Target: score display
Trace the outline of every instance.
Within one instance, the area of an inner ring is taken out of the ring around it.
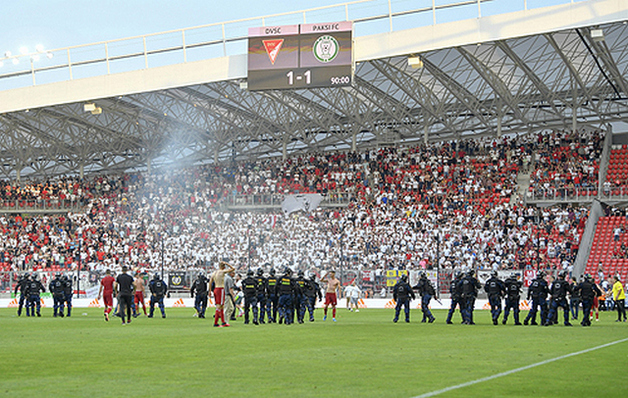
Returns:
[[[344,86],[351,85],[353,80],[352,31],[352,21],[330,23],[320,23],[250,28],[248,40],[248,90],[287,89]]]

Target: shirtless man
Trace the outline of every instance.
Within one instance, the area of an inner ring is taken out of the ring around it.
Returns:
[[[145,291],[145,283],[140,273],[135,276],[134,282],[135,290],[134,299],[134,303],[136,311],[134,317],[139,316],[139,309],[140,303],[143,308],[144,315],[146,316],[147,314],[145,303],[144,295]]]
[[[113,305],[113,299],[114,287],[113,287],[115,279],[111,274],[111,272],[108,268],[106,271],[106,275],[101,281],[100,287],[98,295],[98,301],[103,296],[105,309],[104,312],[105,321],[109,321],[109,314],[111,313]]]
[[[209,285],[214,287],[213,291],[216,308],[214,319],[214,327],[226,327],[230,326],[225,320],[224,310],[223,309],[225,301],[225,295],[224,286],[225,275],[230,272],[235,271],[235,268],[229,264],[223,261],[219,262],[219,268],[213,273],[210,279]],[[221,325],[217,324],[219,319],[222,321]]]
[[[323,321],[325,321],[327,317],[327,310],[329,305],[332,304],[332,309],[333,321],[336,322],[336,318],[337,292],[340,288],[340,281],[335,278],[335,272],[330,270],[321,280],[321,282],[326,282],[327,284],[325,298],[324,312],[324,316]]]

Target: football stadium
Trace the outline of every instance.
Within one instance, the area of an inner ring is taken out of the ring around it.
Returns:
[[[624,0],[360,0],[52,49],[41,46],[0,53],[0,382],[1,396],[182,396],[429,397],[433,396],[616,397],[627,392],[628,328],[625,297],[628,276],[628,3]]]

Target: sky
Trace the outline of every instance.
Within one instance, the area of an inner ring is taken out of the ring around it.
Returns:
[[[0,55],[9,50],[15,55],[23,45],[32,51],[36,45],[41,44],[47,49],[53,49],[189,27],[290,11],[295,11],[327,5],[340,4],[340,0],[292,1],[270,0],[223,1],[215,0],[101,0],[94,1],[77,0],[0,0]]]

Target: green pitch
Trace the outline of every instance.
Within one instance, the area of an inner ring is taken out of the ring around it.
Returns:
[[[104,322],[101,310],[76,308],[72,318],[51,318],[51,309],[44,309],[42,318],[15,317],[15,309],[0,309],[0,396],[31,397],[51,396],[86,397],[112,396],[125,397],[161,396],[176,397],[214,396],[235,397],[279,396],[364,397],[413,397],[628,338],[628,323],[614,323],[616,313],[600,313],[600,320],[588,328],[559,326],[545,327],[491,325],[489,311],[476,311],[476,326],[463,326],[457,313],[454,325],[444,325],[445,311],[435,311],[436,324],[420,324],[420,311],[413,310],[411,323],[392,324],[393,310],[363,310],[357,314],[339,308],[338,322],[322,321],[322,310],[317,310],[317,321],[301,325],[243,325],[241,317],[228,328],[212,328],[210,319],[192,318],[193,309],[167,309],[168,319],[139,317],[123,328],[117,318]],[[439,396],[617,397],[627,387],[628,340],[616,344],[447,392]]]

